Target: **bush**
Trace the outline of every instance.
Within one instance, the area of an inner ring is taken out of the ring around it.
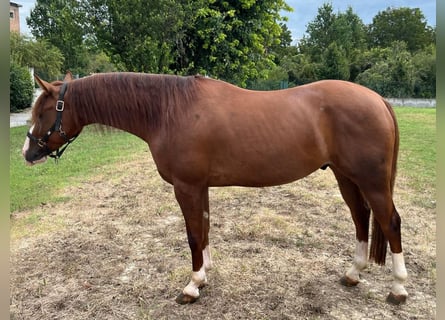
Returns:
[[[14,112],[22,110],[32,106],[34,91],[34,87],[30,72],[29,73],[28,68],[19,66],[13,63],[10,66],[10,112]]]

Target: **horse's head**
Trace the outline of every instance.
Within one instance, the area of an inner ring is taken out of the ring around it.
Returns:
[[[32,117],[32,125],[27,135],[22,151],[24,157],[28,165],[45,162],[48,156],[56,158],[59,158],[67,145],[73,141],[82,130],[75,125],[71,109],[65,107],[65,100],[67,93],[69,84],[72,79],[71,73],[67,73],[63,82],[60,81],[49,83],[35,76],[36,81],[42,90],[42,94],[38,98],[33,106]],[[66,144],[61,150],[58,149]]]

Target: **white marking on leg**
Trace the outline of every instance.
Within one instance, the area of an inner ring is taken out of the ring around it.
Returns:
[[[350,279],[354,281],[360,281],[360,279],[359,275],[362,270],[366,268],[367,264],[368,242],[361,241],[357,241],[356,245],[355,254],[352,267],[346,272],[346,276]]]
[[[207,245],[203,251],[203,262],[205,269],[205,271],[211,270],[212,268],[212,263],[210,249],[208,245]]]
[[[201,268],[198,272],[192,272],[192,276],[190,281],[188,285],[183,289],[183,294],[188,295],[195,298],[199,298],[199,288],[207,284],[206,272],[212,268],[212,264],[209,246],[206,246],[202,252],[203,256],[203,264]]]
[[[199,288],[204,284],[207,282],[204,264],[198,272],[192,272],[192,276],[190,281],[188,285],[183,289],[183,294],[186,295],[190,296],[194,298],[198,298],[199,296]]]
[[[392,254],[393,272],[394,281],[393,283],[391,292],[395,295],[398,296],[403,296],[407,297],[409,295],[408,294],[404,287],[404,284],[407,278],[407,271],[405,265],[403,253],[402,252],[400,253]]]

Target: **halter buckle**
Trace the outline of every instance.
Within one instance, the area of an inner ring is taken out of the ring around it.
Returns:
[[[56,111],[61,112],[64,110],[64,101],[62,100],[58,100],[56,106]]]
[[[40,148],[44,148],[46,146],[46,142],[41,139],[38,139],[37,143]]]

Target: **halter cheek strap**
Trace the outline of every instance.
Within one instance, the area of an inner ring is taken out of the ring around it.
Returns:
[[[34,141],[36,141],[39,147],[43,149],[47,152],[48,156],[57,160],[60,158],[70,143],[71,143],[76,139],[78,135],[68,138],[66,134],[62,128],[62,116],[64,109],[64,96],[67,89],[68,83],[64,82],[59,93],[59,96],[55,107],[56,111],[56,119],[54,123],[44,136],[41,138],[37,138],[29,132],[27,133],[27,137]],[[62,149],[55,150],[55,154],[48,148],[47,143],[50,136],[55,132],[59,132],[60,137],[64,138],[65,144]]]

